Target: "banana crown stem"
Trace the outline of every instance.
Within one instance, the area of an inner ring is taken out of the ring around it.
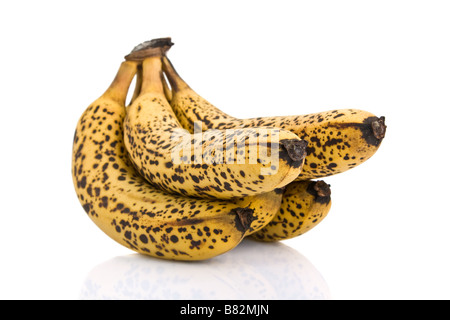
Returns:
[[[125,56],[125,59],[129,61],[141,61],[148,57],[153,56],[159,56],[166,53],[170,49],[173,44],[170,37],[165,38],[161,38],[153,39],[149,41],[146,41],[136,46],[129,54]]]
[[[108,88],[103,95],[103,97],[111,99],[119,103],[120,104],[124,104],[128,93],[128,89],[137,71],[137,63],[130,61],[122,62],[116,75],[114,79]]]

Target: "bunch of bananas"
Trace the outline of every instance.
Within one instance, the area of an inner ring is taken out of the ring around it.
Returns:
[[[376,152],[384,138],[386,127],[384,117],[377,117],[366,111],[351,109],[335,110],[305,115],[242,119],[232,117],[215,107],[195,92],[177,73],[166,54],[173,44],[170,38],[161,38],[145,42],[134,48],[121,63],[115,78],[105,92],[86,109],[77,123],[73,144],[72,167],[73,181],[79,201],[87,214],[101,230],[119,243],[137,252],[164,259],[183,260],[204,260],[225,253],[238,245],[245,236],[262,241],[277,241],[296,237],[313,228],[328,214],[331,204],[330,185],[318,179],[346,171],[364,162]],[[130,103],[126,102],[133,78],[136,84]]]

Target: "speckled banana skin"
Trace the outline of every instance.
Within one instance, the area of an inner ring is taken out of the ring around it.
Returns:
[[[142,88],[139,95],[127,109],[127,114],[124,125],[125,145],[136,168],[147,181],[165,191],[182,195],[206,198],[231,199],[237,197],[251,196],[271,191],[284,186],[297,178],[303,166],[307,143],[290,131],[276,128],[252,128],[229,130],[212,130],[194,135],[186,131],[188,155],[178,162],[173,160],[173,152],[179,149],[181,139],[173,139],[173,133],[183,130],[166,98],[164,90],[161,58],[152,56],[143,60]],[[240,153],[233,148],[230,154],[225,151],[229,145],[228,141],[235,138],[237,144],[245,144],[245,152]],[[222,150],[222,157],[218,157],[219,163],[213,163],[212,158],[217,155],[216,150]],[[272,150],[277,149],[277,160],[273,161]],[[238,164],[236,160],[242,156],[243,161]],[[249,146],[257,153],[251,155]],[[231,163],[228,158],[234,159]]]
[[[289,239],[303,234],[312,229],[326,217],[331,207],[331,192],[328,184],[323,181],[311,181],[305,181],[293,182],[287,186],[282,200],[281,207],[279,211],[270,223],[260,230],[252,233],[251,237],[261,241],[277,241]]]
[[[205,260],[221,254],[233,248],[248,234],[265,226],[280,209],[282,193],[278,190],[256,196],[225,201],[221,200],[196,199],[167,193],[148,184],[133,167],[124,144],[123,133],[123,122],[126,115],[125,102],[128,88],[136,72],[136,64],[132,62],[122,62],[115,79],[107,91],[84,111],[77,125],[73,142],[72,171],[73,181],[78,198],[83,208],[92,221],[110,237],[122,245],[140,253],[164,259],[187,260]]]
[[[340,109],[305,115],[264,117],[245,119],[237,119],[223,112],[204,99],[188,86],[186,82],[179,76],[168,58],[165,56],[163,60],[163,67],[171,86],[170,103],[181,125],[188,130],[192,132],[194,122],[201,121],[205,129],[212,129],[245,128],[259,126],[276,127],[291,131],[309,143],[305,163],[301,173],[296,180],[304,180],[321,178],[340,173],[355,167],[369,159],[378,149],[384,137],[386,128],[383,117],[379,118],[367,111],[354,109]]]

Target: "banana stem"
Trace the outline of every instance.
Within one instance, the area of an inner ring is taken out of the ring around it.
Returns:
[[[170,88],[168,83],[165,77],[163,77],[163,82],[164,92],[166,96],[166,99],[170,102],[172,99],[172,93],[171,88]]]
[[[125,104],[126,98],[128,93],[128,89],[137,71],[137,62],[129,61],[122,62],[116,75],[114,79],[108,88],[102,96],[113,100],[121,104]]]
[[[149,57],[145,59],[142,63],[143,72],[142,73],[142,81],[141,94],[151,93],[155,93],[164,95],[163,78],[162,64],[160,56],[152,56],[154,57]]]
[[[190,88],[186,82],[181,78],[175,69],[173,65],[166,55],[164,55],[162,59],[163,61],[163,69],[168,79],[173,90],[175,91],[190,90]]]
[[[140,63],[137,68],[136,80],[135,87],[132,98],[131,97],[130,104],[134,102],[140,94],[142,85],[142,66]]]

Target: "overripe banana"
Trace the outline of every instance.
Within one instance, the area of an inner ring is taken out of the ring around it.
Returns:
[[[191,134],[182,128],[165,96],[161,56],[152,56],[142,60],[142,85],[139,95],[128,108],[124,125],[125,145],[135,166],[143,177],[152,184],[168,192],[195,197],[227,199],[256,195],[280,188],[297,178],[303,166],[307,143],[290,131],[276,128],[252,128],[229,130],[212,130]]]
[[[248,128],[258,126],[277,127],[291,131],[309,143],[305,163],[301,173],[296,180],[316,179],[340,173],[359,165],[371,157],[378,149],[385,135],[386,127],[384,117],[377,117],[371,113],[363,110],[349,109],[334,110],[306,115],[264,117],[245,119],[238,119],[231,116],[218,109],[195,92],[178,74],[166,55],[163,60],[164,71],[171,85],[171,105],[181,125],[192,133],[195,122],[201,121],[204,130],[211,129]]]
[[[114,80],[106,92],[86,109],[77,123],[73,144],[72,165],[72,173],[73,181],[78,198],[85,211],[95,224],[110,237],[119,243],[139,253],[166,259],[187,260],[201,260],[211,258],[232,249],[250,232],[260,229],[270,221],[279,209],[281,202],[281,192],[274,191],[256,196],[230,200],[195,199],[167,193],[148,184],[135,169],[128,157],[123,138],[123,122],[126,115],[125,102],[129,86],[136,72],[137,63],[128,61],[122,63]]]
[[[251,237],[261,241],[276,241],[288,239],[298,236],[305,233],[313,228],[326,217],[331,207],[331,191],[329,185],[322,180],[318,181],[309,180],[305,181],[291,182],[285,189],[280,210],[272,220],[264,227],[260,230],[252,233]]]

